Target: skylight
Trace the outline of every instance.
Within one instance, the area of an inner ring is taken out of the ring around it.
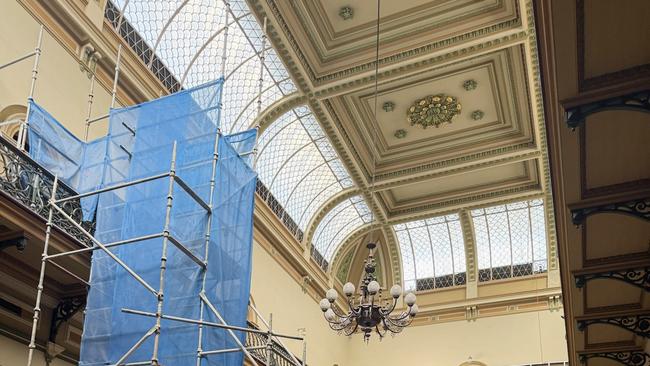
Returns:
[[[353,185],[350,178],[324,133],[307,107],[300,107],[284,114],[263,132],[259,139],[257,168],[259,173],[259,178],[288,213],[302,231],[306,230],[307,225],[315,212],[326,200],[342,190]]]
[[[312,252],[312,257],[326,270],[337,248],[342,244],[346,237],[359,227],[372,221],[372,215],[364,200],[360,196],[356,196],[342,202],[332,209],[321,221],[316,230],[312,241],[313,247],[317,252]]]
[[[134,49],[145,62],[151,59],[149,54],[153,51],[185,89],[217,79],[223,75],[226,79],[223,94],[222,129],[226,134],[248,129],[257,114],[260,91],[259,78],[263,80],[261,88],[261,107],[264,108],[296,90],[291,78],[268,41],[263,45],[262,29],[243,0],[230,0],[230,13],[224,1],[208,0],[170,1],[127,0],[113,0],[115,7],[124,10],[124,17],[135,29],[148,45],[148,51],[144,48]],[[264,50],[264,73],[260,74],[260,58]],[[227,48],[224,54],[223,43],[227,41]],[[223,65],[224,55],[226,61],[224,71]],[[225,29],[228,25],[227,40]],[[131,36],[125,33],[124,38]]]
[[[466,265],[464,239],[458,214],[452,214],[393,226],[399,242],[402,259],[402,266],[405,289],[420,291],[466,284]]]
[[[486,281],[530,275],[547,271],[547,247],[546,226],[544,214],[544,205],[542,200],[533,200],[503,205],[495,206],[483,209],[472,210],[471,214],[475,232],[478,259],[479,281]]]

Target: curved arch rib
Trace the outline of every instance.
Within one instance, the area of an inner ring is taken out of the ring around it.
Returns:
[[[190,0],[184,0],[181,4],[170,17],[164,25],[154,44],[152,48],[152,56],[147,65],[147,69],[151,69],[154,58],[153,55],[155,55],[158,46],[161,40],[167,29],[171,24],[175,17],[179,14],[182,9]]]
[[[307,245],[311,242],[316,229],[325,215],[340,203],[347,199],[359,194],[359,189],[356,187],[350,187],[345,189],[344,189],[331,197],[327,200],[317,209],[307,225],[303,240],[303,244]]]
[[[215,38],[229,27],[229,26],[238,21],[238,19],[234,19],[223,27],[214,32],[203,44],[197,51],[192,58],[185,70],[181,78],[180,84],[183,85],[188,74],[190,70],[200,55]],[[251,13],[246,13],[240,17],[243,17]]]

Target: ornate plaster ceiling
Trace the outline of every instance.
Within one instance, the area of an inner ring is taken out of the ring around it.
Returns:
[[[383,234],[384,253],[395,283],[401,281],[400,255],[392,225],[424,218],[519,200],[543,198],[550,202],[548,166],[532,4],[530,0],[382,1],[377,113],[375,118],[374,77],[376,1],[335,1],[301,0],[288,2],[272,0],[247,0],[259,20],[268,17],[270,38],[300,89],[287,103],[307,101],[356,185],[331,199],[314,216],[305,232],[304,243],[309,244],[319,223],[337,204],[354,195],[362,195],[377,222],[363,225],[347,235],[334,255],[330,271],[335,271],[352,246],[358,245],[369,232],[379,228]],[[407,122],[407,113],[412,104],[428,96],[441,94],[454,97],[463,108],[449,123],[425,129]],[[556,275],[555,237],[552,204],[545,207],[549,244],[549,278]],[[474,248],[466,248],[468,271],[476,271]],[[287,108],[279,104],[262,115],[262,123],[271,116]],[[338,13],[344,5],[353,9],[353,18],[345,20]],[[476,82],[475,88],[463,86],[468,79]],[[471,236],[471,224],[463,226],[464,233]],[[382,108],[387,101],[391,103],[392,111]],[[406,136],[396,137],[397,130],[404,130]],[[464,240],[469,247],[474,243],[471,237]]]

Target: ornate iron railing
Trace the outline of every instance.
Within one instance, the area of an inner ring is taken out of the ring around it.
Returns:
[[[278,218],[282,221],[284,225],[292,234],[299,242],[302,242],[304,236],[304,232],[300,229],[297,223],[295,222],[284,208],[265,185],[258,179],[256,189],[257,194],[264,200]]]
[[[281,345],[274,341],[273,340],[272,345],[273,352],[271,364],[266,366],[303,366],[301,365],[297,365],[292,361],[288,350]],[[247,333],[245,345],[247,347],[257,347],[266,346],[268,337],[266,334],[254,333]],[[266,365],[267,361],[267,349],[262,349],[250,350],[251,355],[260,363]],[[254,329],[260,329],[253,324],[249,322],[247,327]]]
[[[104,13],[105,18],[127,43],[143,62],[147,66],[151,63],[151,71],[163,84],[171,94],[182,89],[180,83],[172,73],[165,65],[162,61],[153,51],[142,37],[125,17],[121,17],[120,9],[111,1],[108,1]]]
[[[48,203],[51,195],[54,178],[52,174],[33,160],[25,153],[16,147],[14,143],[0,135],[0,192],[4,195],[46,220],[49,212]],[[61,215],[55,211],[53,218],[55,226],[83,244],[91,245],[89,239],[82,234],[80,230],[73,225]],[[65,212],[80,223],[84,228],[92,233],[94,229],[94,221],[83,221],[80,200],[71,200],[61,204]],[[57,191],[57,199],[76,195],[75,191],[60,181]]]

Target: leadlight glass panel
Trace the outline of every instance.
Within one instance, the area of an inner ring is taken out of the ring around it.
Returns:
[[[250,11],[244,0],[230,0],[230,11],[224,1],[196,0],[151,1],[147,0],[112,0],[107,6],[106,16],[115,27],[119,21],[119,13],[124,10],[120,33],[128,42],[131,47],[142,60],[163,82],[171,92],[201,84],[225,76],[221,130],[227,133],[242,131],[250,127],[258,112],[258,100],[264,108],[296,90],[295,86],[277,54],[268,41],[263,47],[263,33],[260,25]],[[264,54],[264,67],[260,75],[262,51]],[[224,44],[227,44],[224,65]],[[262,81],[260,94],[260,77]]]
[[[465,248],[462,230],[458,214],[442,216],[393,226],[397,236],[401,252],[404,283],[406,290],[413,290],[420,291],[466,284],[466,271]]]
[[[543,199],[527,201],[495,206],[482,209],[472,210],[471,214],[474,226],[478,259],[479,278],[480,282],[516,277],[526,276],[547,271],[547,249],[546,228]]]
[[[312,242],[312,258],[324,269],[326,269],[336,250],[348,235],[361,226],[372,221],[372,215],[364,200],[359,196],[355,196],[340,203],[328,212],[316,228]]]

